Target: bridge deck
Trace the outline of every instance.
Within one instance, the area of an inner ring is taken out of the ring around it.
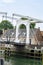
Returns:
[[[25,46],[26,43],[20,43],[14,42],[4,41],[0,41],[0,43],[5,44],[11,44],[15,46]]]
[[[16,42],[12,41],[14,42],[10,41],[0,41],[1,44],[11,44],[15,46],[25,46],[27,44],[25,43],[20,43]],[[36,46],[38,49],[42,49],[40,48],[43,47],[43,45],[28,45],[29,48],[33,48],[33,50]]]

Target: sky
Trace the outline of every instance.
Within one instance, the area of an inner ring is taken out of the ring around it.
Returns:
[[[13,13],[20,14],[21,15],[28,16],[42,20],[43,20],[43,0],[0,0],[0,12],[7,12],[9,16],[12,16]],[[42,31],[43,29],[43,25],[41,23],[41,26],[39,23],[38,27],[40,25],[41,29]],[[14,26],[16,24],[15,22]]]

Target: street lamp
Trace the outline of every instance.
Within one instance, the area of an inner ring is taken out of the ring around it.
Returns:
[[[6,16],[6,20],[7,20],[7,12],[0,12],[0,14],[1,14]],[[2,21],[4,17],[5,16],[2,16]]]
[[[14,14],[12,14],[12,21],[13,23],[14,15]]]
[[[6,17],[6,21],[7,19],[7,13],[5,13]]]
[[[7,40],[6,44],[9,44],[10,42],[10,36],[6,36]]]

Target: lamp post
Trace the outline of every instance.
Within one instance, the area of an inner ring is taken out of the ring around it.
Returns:
[[[0,12],[1,15],[5,15],[6,17],[6,21],[7,19],[7,12]],[[4,17],[5,16],[2,16],[2,21]]]
[[[6,17],[6,21],[7,19],[7,13],[5,13]]]
[[[12,14],[12,21],[13,23],[14,15],[14,14]]]
[[[9,44],[10,42],[10,36],[6,36],[7,40],[6,44]]]

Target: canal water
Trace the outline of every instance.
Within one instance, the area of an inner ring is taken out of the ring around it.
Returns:
[[[10,56],[2,58],[3,61],[0,61],[2,64],[3,65],[42,65],[42,64],[41,60],[32,59],[19,56],[13,56],[9,57]]]

